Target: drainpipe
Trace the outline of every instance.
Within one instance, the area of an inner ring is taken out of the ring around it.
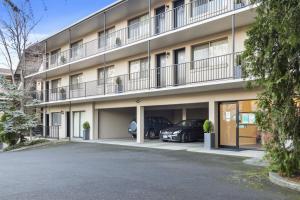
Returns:
[[[104,66],[103,73],[104,73],[103,88],[103,93],[105,96],[106,92],[106,69],[105,71],[106,65],[106,47],[107,43],[106,38],[106,12],[104,12],[104,52],[105,52],[103,56],[104,62],[103,60]]]
[[[148,11],[149,15],[148,13],[149,17],[149,36],[148,36],[149,38],[147,43],[148,59],[148,86],[150,90],[151,86],[150,87],[151,80],[151,53],[150,38],[152,34],[150,33],[152,33],[151,30],[151,0],[148,0]]]
[[[235,14],[233,14],[232,17],[232,60],[233,74],[233,78],[235,78],[235,19],[236,21],[235,16]]]
[[[71,109],[72,111],[71,104],[71,97],[70,93],[71,95],[70,88],[71,83],[70,80],[70,63],[68,66],[69,82],[68,90],[69,96],[69,122],[70,124],[69,129],[71,129],[67,131],[69,131],[69,141],[71,141],[72,134],[71,127],[72,122],[71,118],[72,116]],[[69,35],[69,45],[71,48],[71,29],[68,29]],[[69,54],[71,53],[70,51]],[[69,56],[70,58],[70,55]]]

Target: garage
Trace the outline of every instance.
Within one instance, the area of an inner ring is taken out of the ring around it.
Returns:
[[[103,109],[99,109],[98,112],[99,116],[98,117],[98,125],[99,123],[98,132],[98,138],[101,139],[127,139],[132,138],[128,133],[128,126],[131,121],[136,118],[136,110],[135,106],[130,108],[123,108]]]
[[[196,104],[184,104],[172,105],[150,106],[145,106],[142,112],[142,115],[144,119],[145,142],[152,142],[159,141],[159,131],[165,126],[160,126],[156,124],[162,122],[160,121],[165,120],[173,124],[175,124],[183,120],[196,119],[201,119],[203,120],[208,119],[208,103],[200,103]],[[134,119],[138,119],[137,114],[137,107],[130,107],[126,108],[116,108],[98,109],[98,137],[100,140],[105,139],[118,139],[135,140],[128,132],[129,125]],[[149,130],[154,123],[156,135],[155,137],[148,137],[147,135]],[[153,123],[150,125],[149,119],[151,119]],[[171,125],[164,125],[169,126]]]
[[[144,112],[145,122],[144,127],[145,135],[145,139],[154,138],[159,139],[156,137],[151,137],[151,135],[147,134],[149,131],[149,129],[154,129],[151,127],[156,125],[148,121],[155,121],[153,122],[159,121],[158,123],[161,121],[167,120],[173,124],[177,124],[183,120],[203,120],[208,119],[208,112],[209,114],[208,107],[208,103],[200,103],[198,104],[183,104],[175,105],[153,106],[149,106],[144,108]],[[154,131],[156,132],[155,136],[159,136],[159,131],[157,131],[163,127],[158,125],[158,128]],[[194,130],[192,131],[200,132],[201,130]],[[168,126],[166,123],[163,125]],[[201,128],[202,130],[202,125],[201,124]]]

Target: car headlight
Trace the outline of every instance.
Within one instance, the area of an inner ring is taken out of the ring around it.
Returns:
[[[176,136],[181,133],[181,130],[180,130],[173,132],[173,135]]]

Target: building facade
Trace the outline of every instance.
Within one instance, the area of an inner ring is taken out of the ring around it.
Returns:
[[[132,119],[137,119],[137,136],[136,140],[139,144],[144,142],[144,118],[150,116],[163,116],[174,123],[186,119],[208,119],[213,122],[216,135],[216,147],[257,147],[261,137],[255,123],[256,98],[259,90],[249,90],[245,89],[246,82],[243,78],[241,68],[242,61],[241,56],[249,27],[254,22],[256,14],[255,9],[257,5],[251,5],[249,0],[120,0],[47,38],[40,43],[44,46],[44,59],[38,71],[27,75],[25,79],[34,79],[38,82],[34,97],[41,101],[40,106],[43,112],[42,120],[44,127],[44,134],[49,136],[55,134],[62,138],[83,138],[83,122],[90,122],[90,140],[129,138],[128,125]]]

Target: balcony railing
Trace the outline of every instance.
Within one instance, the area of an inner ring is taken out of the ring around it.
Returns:
[[[227,80],[238,79],[242,77],[241,64],[241,57],[239,52],[235,54],[228,54],[205,59],[162,67],[151,68],[150,70],[116,76],[103,79],[80,83],[48,90],[44,91],[44,95],[41,95],[42,91],[36,92],[32,92],[33,97],[40,98],[39,100],[47,102],[52,102],[91,96],[103,96],[111,94],[117,94],[145,90],[152,90],[164,88],[175,88],[179,86],[190,85],[220,80]]]
[[[145,20],[116,31],[102,36],[95,40],[88,42],[76,47],[51,55],[43,63],[45,69],[56,67],[65,64],[100,53],[120,47],[157,35],[170,31],[198,22],[238,9],[248,6],[250,4],[250,0],[197,0],[170,10]]]

